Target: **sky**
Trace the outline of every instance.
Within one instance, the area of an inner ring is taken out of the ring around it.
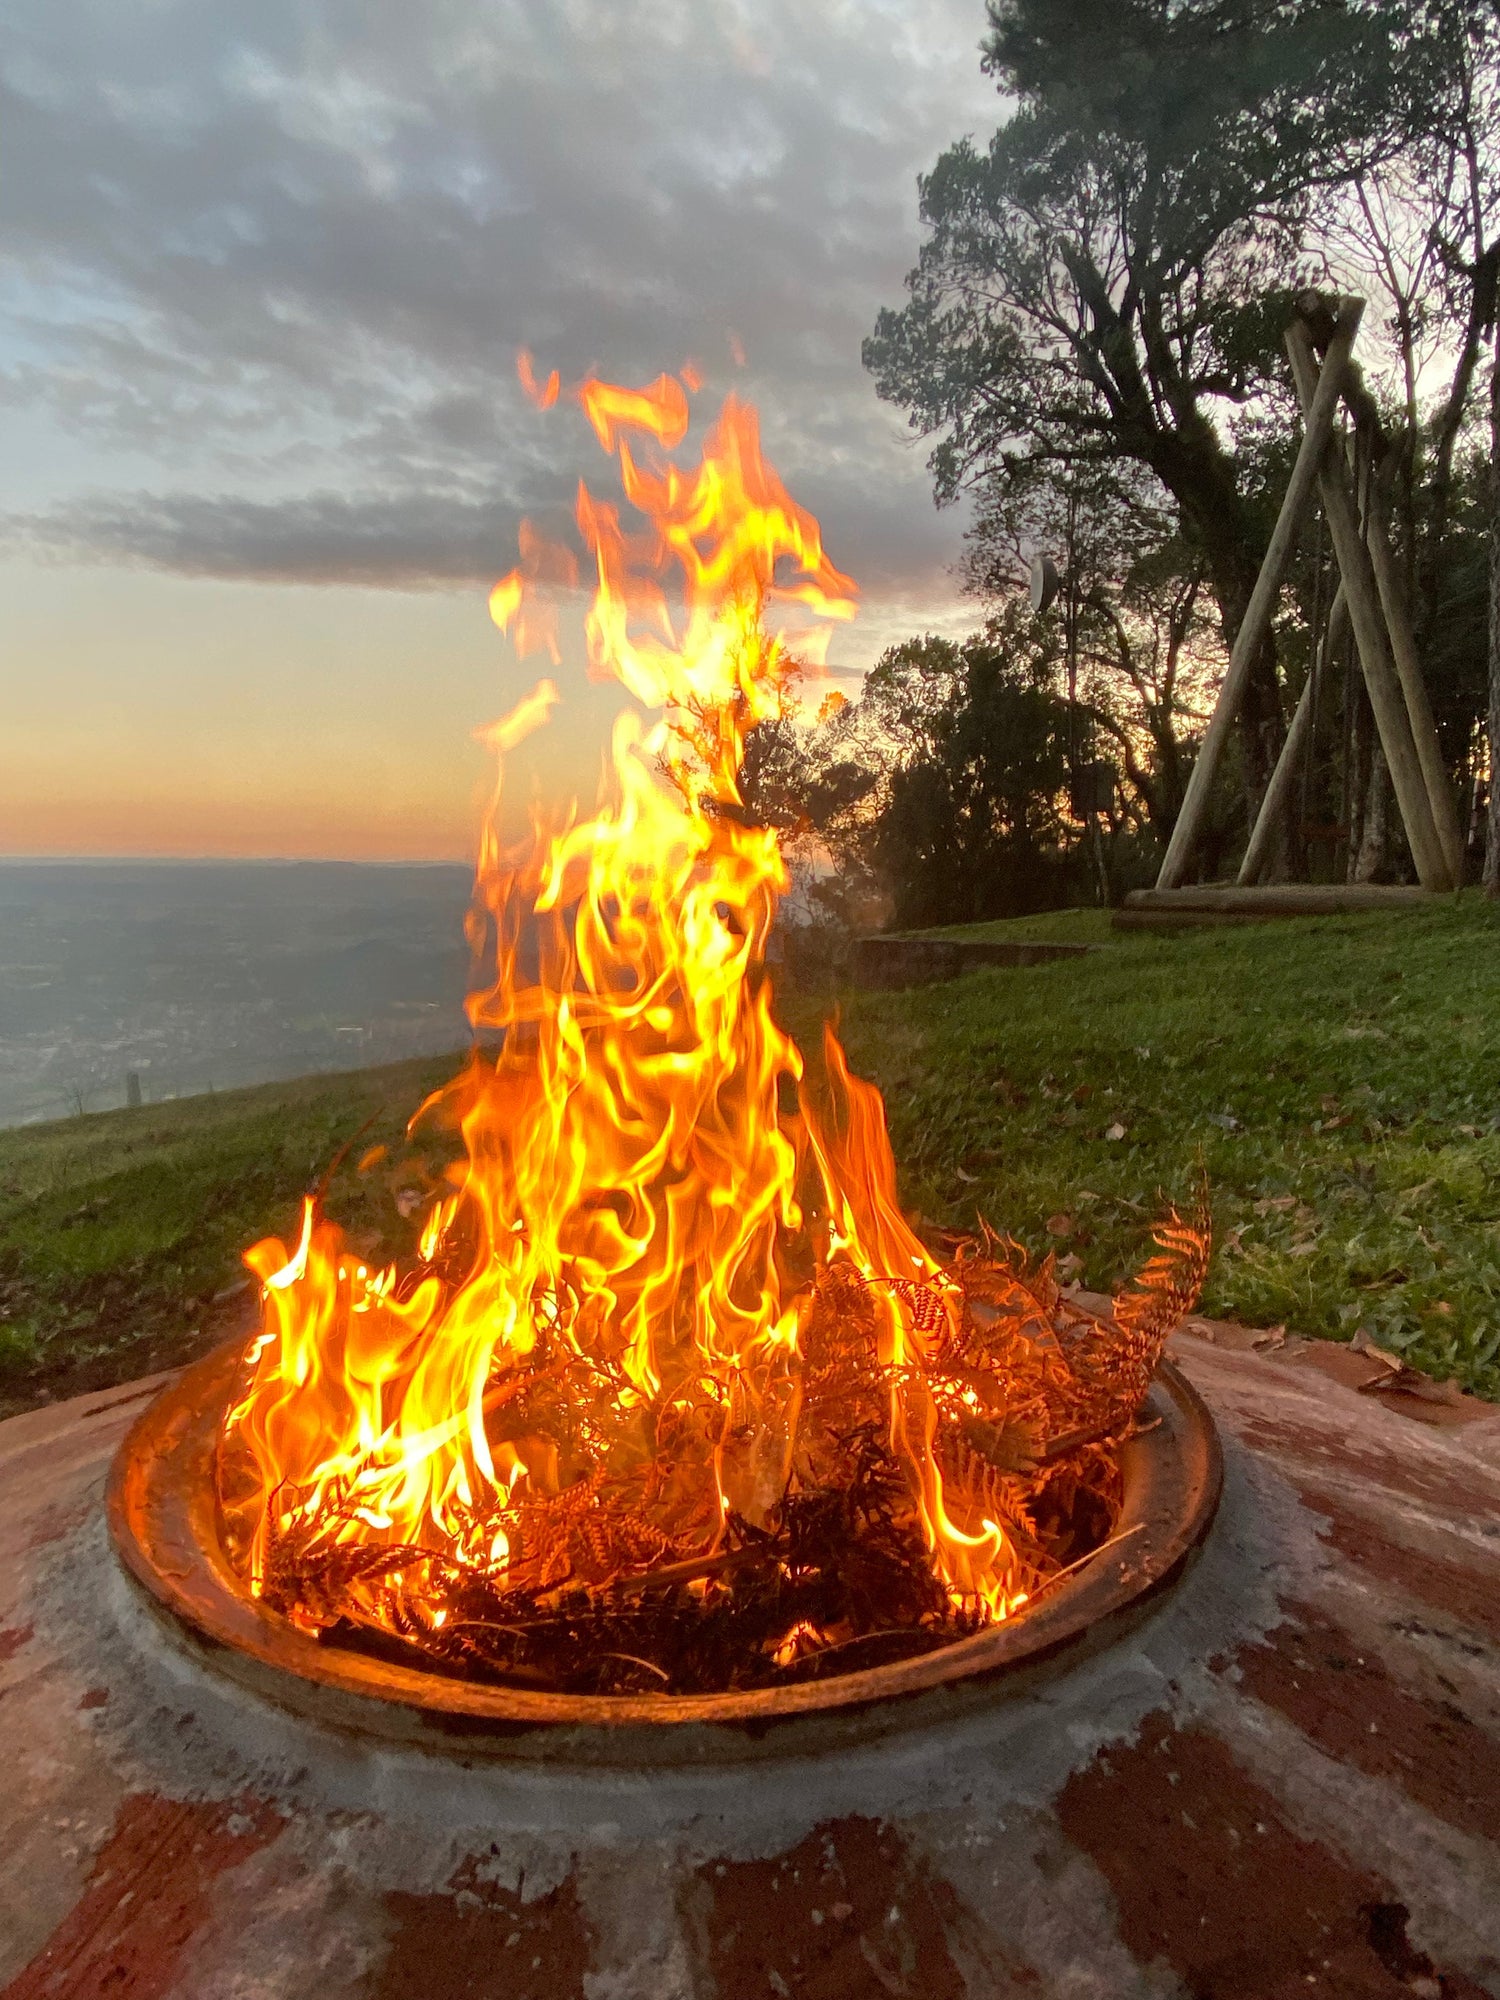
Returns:
[[[964,132],[987,137],[1003,108],[979,66],[980,0],[79,0],[0,0],[0,855],[258,855],[447,860],[469,854],[485,772],[471,733],[535,680],[487,618],[487,586],[512,565],[518,520],[566,506],[580,474],[607,486],[608,467],[577,411],[537,412],[516,383],[517,348],[574,380],[590,369],[628,383],[695,361],[709,410],[731,386],[759,405],[767,452],[862,592],[862,617],[836,636],[831,662],[849,677],[910,632],[972,624],[953,582],[963,519],[933,506],[924,445],[874,393],[859,351],[881,305],[897,304],[920,243],[915,177]],[[527,783],[588,794],[616,691],[587,686],[573,656],[559,677],[566,699],[534,753]]]

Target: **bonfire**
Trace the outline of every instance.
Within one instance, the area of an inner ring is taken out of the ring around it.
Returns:
[[[730,396],[690,466],[677,464],[698,382],[688,370],[635,391],[588,379],[571,394],[617,467],[624,506],[580,487],[575,514],[592,593],[585,628],[591,671],[628,689],[593,815],[534,807],[525,839],[504,836],[499,778],[482,832],[472,915],[474,1048],[458,1076],[416,1113],[461,1135],[462,1162],[430,1201],[413,1254],[384,1266],[365,1262],[311,1197],[294,1243],[263,1241],[246,1254],[263,1303],[219,1437],[217,1475],[225,1547],[265,1607],[307,1632],[484,1681],[600,1695],[758,1687],[852,1671],[941,1646],[1023,1609],[1110,1537],[1120,1498],[1118,1461],[1168,1334],[1197,1297],[1209,1246],[1204,1218],[1167,1215],[1153,1259],[1108,1310],[1091,1310],[986,1224],[940,1259],[901,1213],[883,1103],[827,1031],[815,1077],[778,1017],[765,953],[788,874],[778,835],[747,812],[738,777],[748,732],[783,710],[856,596],[762,454],[755,411]],[[581,588],[579,554],[524,526],[518,567],[494,587],[490,608],[521,654],[561,659],[560,619]],[[548,679],[484,734],[498,761],[547,720],[560,696]],[[561,398],[523,364],[522,380],[543,407]]]

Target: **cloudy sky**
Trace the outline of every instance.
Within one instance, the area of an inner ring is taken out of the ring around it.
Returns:
[[[703,403],[739,386],[760,405],[768,451],[864,593],[863,617],[835,640],[834,662],[856,670],[907,631],[964,622],[951,581],[962,521],[932,508],[923,446],[874,395],[858,353],[880,304],[896,303],[919,242],[914,178],[953,137],[991,129],[1001,108],[977,64],[983,0],[115,0],[0,1],[0,852],[461,856],[469,850],[478,760],[469,732],[531,682],[485,613],[487,585],[512,562],[516,524],[608,470],[577,413],[536,413],[518,391],[513,356],[525,344],[543,367],[639,382],[693,358],[706,375]],[[546,781],[569,784],[593,758],[608,698],[568,673]]]

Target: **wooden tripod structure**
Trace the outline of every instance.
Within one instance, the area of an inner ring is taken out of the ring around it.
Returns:
[[[1358,298],[1337,298],[1320,368],[1313,322],[1326,321],[1326,299],[1305,298],[1285,337],[1304,420],[1304,434],[1259,575],[1231,652],[1230,660],[1154,890],[1127,899],[1133,904],[1162,908],[1180,888],[1206,812],[1215,775],[1249,680],[1251,667],[1267,636],[1288,561],[1315,490],[1321,500],[1340,580],[1325,634],[1324,657],[1348,624],[1421,888],[1432,893],[1452,890],[1462,881],[1463,842],[1406,604],[1372,478],[1362,520],[1351,485],[1361,450],[1372,450],[1378,419],[1351,357],[1365,302]],[[1249,890],[1260,878],[1313,733],[1315,674],[1310,670],[1273,774],[1264,793],[1239,874],[1238,889]],[[1342,403],[1352,420],[1353,436],[1341,440],[1333,428]]]

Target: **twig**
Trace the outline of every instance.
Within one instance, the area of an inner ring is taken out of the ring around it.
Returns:
[[[708,1577],[739,1566],[765,1552],[757,1547],[744,1547],[701,1557],[685,1559],[641,1574],[613,1581],[605,1587],[605,1594],[612,1597],[633,1596],[655,1588]]]
[[[1113,1548],[1143,1531],[1145,1523],[1138,1524],[1113,1536],[1046,1579],[1028,1596],[1025,1608],[1029,1611],[1044,1594],[1067,1577]]]
[[[563,1374],[571,1364],[571,1357],[530,1372],[514,1371],[487,1393],[482,1400],[482,1410],[487,1416],[502,1407],[523,1390]]]
[[[637,1666],[657,1676],[665,1684],[670,1684],[670,1675],[660,1667],[649,1661],[627,1653],[616,1651],[603,1651],[599,1657],[617,1659]]]

